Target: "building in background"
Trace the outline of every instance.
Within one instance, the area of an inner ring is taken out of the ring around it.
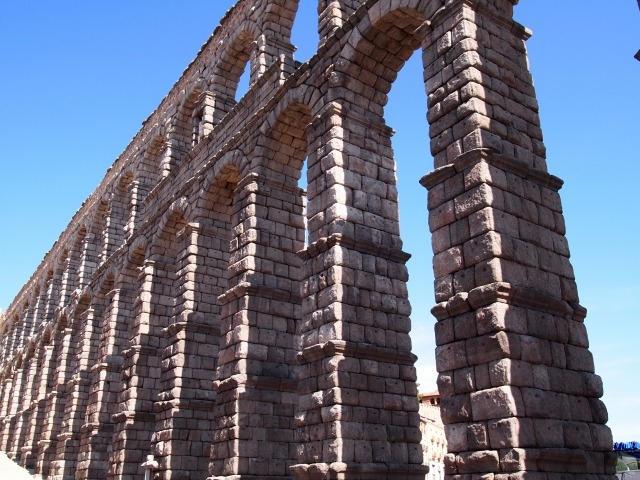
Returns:
[[[422,442],[424,464],[429,466],[429,472],[427,475],[427,480],[444,480],[444,457],[447,452],[447,445],[444,428],[440,413],[440,394],[436,391],[434,392],[425,393],[420,396],[420,428],[422,435]]]

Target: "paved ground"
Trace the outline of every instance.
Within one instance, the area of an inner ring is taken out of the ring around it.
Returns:
[[[10,459],[6,455],[4,452],[0,452],[0,479],[5,480],[33,480],[33,478],[28,472],[28,471],[20,467]]]

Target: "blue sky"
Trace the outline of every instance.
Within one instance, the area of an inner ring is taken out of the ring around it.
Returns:
[[[177,3],[166,0],[111,1],[105,2],[6,0],[0,7],[0,135],[2,171],[0,177],[0,307],[5,310],[77,210],[198,51],[234,0]],[[550,172],[566,181],[561,191],[569,241],[582,304],[588,309],[587,325],[598,374],[602,376],[615,441],[639,440],[640,384],[636,378],[640,332],[640,253],[637,181],[640,177],[639,128],[640,96],[639,91],[640,63],[632,57],[640,47],[640,14],[635,0],[521,0],[514,18],[535,32],[527,47],[539,101]],[[409,290],[413,308],[413,339],[422,390],[435,390],[433,319],[428,311],[433,304],[430,239],[426,225],[426,193],[417,180],[431,169],[419,55],[414,55],[400,74],[392,90],[386,112],[387,123],[395,129],[394,146],[398,167],[402,231],[405,250],[411,253]],[[298,46],[297,59],[305,62],[315,50],[315,0],[302,0],[292,42]]]

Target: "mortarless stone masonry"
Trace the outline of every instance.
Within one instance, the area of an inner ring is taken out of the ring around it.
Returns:
[[[319,0],[319,52],[306,64],[295,63],[290,37],[298,0],[239,0],[86,202],[9,308],[1,328],[1,449],[43,479],[141,479],[146,455],[155,455],[157,479],[424,479],[414,361],[411,351],[406,260],[399,235],[395,165],[382,109],[397,73],[415,49],[422,49],[434,170],[420,181],[428,190],[429,224],[434,252],[437,364],[449,453],[445,460],[447,478],[508,480],[612,479],[615,462],[600,378],[595,373],[571,264],[558,192],[562,182],[547,172],[535,94],[527,65],[527,30],[512,19],[514,0]],[[239,103],[234,100],[240,74],[250,61],[251,88]],[[297,187],[305,158],[308,162],[306,192]]]

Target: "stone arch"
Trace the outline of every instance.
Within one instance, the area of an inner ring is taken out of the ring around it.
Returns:
[[[168,132],[169,142],[171,144],[174,154],[171,160],[171,168],[177,166],[185,154],[198,144],[204,135],[205,120],[204,117],[204,103],[206,103],[205,85],[203,79],[199,78],[187,91],[182,91],[182,99],[175,114],[171,118],[169,122]]]
[[[44,283],[41,278],[36,281],[30,294],[31,298],[30,302],[33,306],[31,312],[31,326],[29,335],[36,335],[44,320],[44,312],[46,308],[46,289]]]
[[[354,103],[349,106],[362,115],[382,118],[384,114],[384,106],[387,102],[387,95],[401,68],[419,46],[429,30],[430,20],[444,3],[443,1],[414,0],[403,3],[407,5],[400,7],[390,1],[380,1],[374,9],[369,10],[349,34],[349,40],[328,75],[329,83],[334,87],[338,87],[338,96],[349,98],[348,92],[359,92]]]
[[[164,125],[155,124],[149,135],[149,139],[143,148],[138,160],[138,168],[136,169],[138,185],[140,191],[142,200],[155,187],[160,180],[168,175],[170,169],[169,166],[164,164],[166,159],[164,153],[167,147],[166,129]]]
[[[17,313],[15,313],[9,317],[6,322],[6,341],[4,350],[3,357],[5,361],[11,361],[12,356],[15,349],[15,337],[17,333],[17,327],[19,322],[19,318]]]
[[[54,262],[56,266],[56,277],[60,283],[59,292],[59,297],[57,303],[57,307],[64,308],[68,303],[72,292],[75,288],[74,281],[74,277],[78,275],[75,269],[76,266],[72,264],[70,249],[65,247],[57,256]]]
[[[147,242],[146,237],[142,236],[137,236],[129,248],[127,256],[127,261],[125,265],[125,270],[132,268],[138,267],[142,265],[146,254],[147,246]]]
[[[114,239],[109,233],[109,203],[110,201],[109,194],[104,194],[96,202],[91,225],[91,232],[92,236],[95,240],[94,248],[96,249],[97,264],[103,263],[111,253]]]
[[[190,218],[191,208],[187,197],[181,197],[172,203],[160,220],[156,232],[150,246],[150,254],[152,259],[157,256],[166,256],[168,253],[167,242],[163,241],[165,239],[170,239],[177,234],[186,226],[188,222],[187,218]]]
[[[383,119],[386,96],[400,68],[416,47],[422,46],[432,152],[437,169],[420,180],[429,191],[429,224],[433,237],[436,307],[436,360],[443,418],[449,443],[446,474],[490,475],[503,471],[508,456],[521,447],[524,455],[544,459],[538,465],[514,465],[514,475],[527,475],[529,471],[564,472],[573,458],[584,466],[574,476],[607,469],[610,434],[602,424],[601,388],[579,393],[566,385],[534,381],[533,372],[570,377],[583,384],[594,374],[591,361],[581,364],[568,361],[562,368],[554,364],[552,349],[590,357],[585,342],[540,331],[530,320],[516,327],[514,318],[547,320],[563,330],[567,323],[582,330],[582,308],[577,306],[572,274],[567,253],[539,240],[565,234],[552,223],[533,218],[511,204],[514,196],[527,197],[525,192],[536,191],[533,210],[546,211],[544,196],[555,197],[561,183],[547,173],[538,132],[539,121],[534,103],[521,98],[533,92],[523,44],[529,34],[511,19],[511,2],[491,2],[490,6],[465,3],[416,1],[397,2],[381,1],[364,13],[351,32],[328,78],[336,100],[333,122],[343,124],[342,142],[331,145],[333,158],[326,158],[328,195],[337,199],[346,186],[366,193],[366,203],[348,194],[324,211],[335,213],[325,235],[341,244],[343,259],[366,253],[365,245],[375,238],[371,226],[384,233],[372,243],[391,250],[378,249],[377,258],[404,264],[395,215],[397,199],[380,197],[384,222],[373,216],[372,195],[381,190],[369,171],[344,164],[353,157],[377,162],[379,180],[381,166],[393,173],[390,132],[385,132]],[[406,325],[394,331],[397,353],[407,355],[408,309],[403,306],[402,278],[393,278],[393,291],[374,281],[372,293],[392,293],[398,310],[394,325]],[[548,421],[538,409],[539,401],[592,406],[585,416],[555,412],[552,423],[566,435],[558,442],[537,435]],[[342,321],[349,324],[349,306],[359,303],[344,281]],[[605,441],[580,443],[567,432],[596,431]],[[341,324],[328,334],[349,341],[356,330]],[[366,146],[368,131],[373,125],[381,137],[374,140],[377,152]],[[493,56],[491,36],[504,42],[501,57]],[[549,352],[540,356],[520,349],[523,344]],[[481,445],[476,443],[478,431],[494,439]],[[525,252],[537,251],[545,261],[532,260]],[[509,200],[495,203],[474,195],[483,195]],[[307,288],[324,280],[310,275]],[[499,221],[480,226],[487,215]],[[410,368],[413,363],[408,355],[400,364]],[[396,181],[389,176],[381,182],[392,187]],[[584,448],[579,462],[572,448]],[[316,262],[319,256],[310,248],[307,252]],[[367,318],[358,308],[353,318]],[[310,441],[307,458],[315,459]],[[388,313],[382,304],[374,314]],[[350,236],[361,245],[348,246]],[[366,287],[358,288],[361,302]],[[523,370],[532,373],[515,379]],[[340,265],[355,268],[348,260]],[[563,451],[550,453],[555,445]],[[504,229],[507,218],[512,228]],[[394,329],[389,321],[387,334]],[[317,336],[327,335],[328,327]],[[309,471],[301,464],[300,473]]]
[[[220,119],[237,103],[236,94],[241,77],[248,63],[249,64],[250,74],[250,86],[256,81],[259,75],[258,56],[256,41],[261,34],[254,22],[248,20],[238,25],[233,34],[224,42],[226,46],[217,59],[212,71],[209,90],[221,100],[219,113],[216,113],[216,118]]]
[[[49,321],[44,327],[41,333],[39,343],[40,347],[44,347],[48,345],[52,342],[55,330],[55,326]]]
[[[32,359],[35,353],[37,344],[35,337],[32,336],[27,339],[26,345],[24,347],[24,361],[27,362]]]
[[[242,161],[242,155],[239,150],[228,152],[215,163],[212,170],[207,173],[204,179],[195,204],[194,217],[201,224],[218,229],[225,234],[230,230],[229,224],[231,215],[230,207],[233,199],[233,193],[240,178],[239,168]]]
[[[132,194],[134,178],[134,168],[130,166],[119,173],[116,179],[112,184],[108,193],[104,195],[99,204],[98,211],[99,218],[102,223],[102,261],[106,260],[119,248],[123,245],[126,239],[132,232],[131,221],[135,216]]]
[[[33,314],[31,299],[27,297],[23,302],[21,307],[19,316],[16,316],[16,322],[14,323],[15,327],[13,336],[13,351],[23,348],[27,340],[31,334]],[[50,284],[54,284],[53,280]]]
[[[137,215],[138,199],[134,196],[135,184],[135,171],[134,167],[130,165],[120,173],[113,186],[110,197],[109,208],[109,225],[108,230],[112,246],[110,252],[114,251],[122,245],[133,233],[135,222]]]

